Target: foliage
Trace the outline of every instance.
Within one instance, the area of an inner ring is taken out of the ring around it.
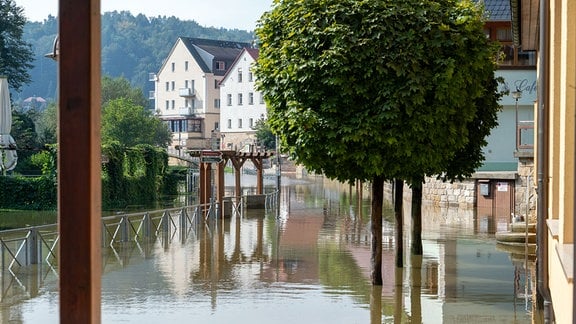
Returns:
[[[57,160],[57,144],[46,145],[47,149],[34,154],[30,158],[30,163],[41,170],[43,176],[51,177],[52,179],[56,180]]]
[[[294,0],[278,2],[274,8],[263,16],[256,31],[261,43],[256,75],[268,105],[268,121],[273,132],[279,134],[282,142],[294,159],[311,170],[342,181],[369,180],[376,176],[405,179],[408,183],[419,182],[425,174],[440,174],[449,167],[458,166],[459,170],[450,170],[449,175],[455,177],[463,173],[466,158],[472,166],[480,156],[464,156],[477,150],[483,140],[476,140],[466,149],[471,135],[483,135],[488,127],[474,133],[474,127],[495,116],[497,95],[491,87],[495,68],[495,47],[490,45],[483,32],[482,9],[468,1],[447,0],[435,1],[318,0],[305,2]],[[489,104],[481,116],[480,103]],[[496,120],[489,120],[487,125],[493,127]]]
[[[255,125],[254,125],[253,129],[256,130],[255,136],[259,143],[267,149],[270,150],[274,150],[276,147],[276,139],[275,135],[271,131],[269,126],[265,120],[259,119],[261,120],[256,121]]]
[[[167,169],[168,157],[165,151],[149,145],[139,145],[127,150],[117,143],[112,143],[103,146],[102,153],[106,156],[107,161],[103,166],[102,173],[103,177],[102,194],[103,206],[106,208],[123,208],[129,205],[149,205],[158,200],[159,194],[165,192],[173,193],[175,190],[176,183],[164,184],[164,178]]]
[[[8,77],[9,86],[17,91],[19,91],[23,85],[28,83],[32,80],[28,71],[32,68],[33,54],[31,45],[26,42],[23,38],[24,28],[26,21],[22,7],[17,6],[13,0],[0,0],[0,75],[4,75]]]
[[[29,160],[32,155],[37,152],[40,148],[38,141],[35,124],[33,118],[35,118],[35,113],[32,111],[25,112],[13,111],[12,118],[13,116],[11,134],[15,140],[17,146],[18,162],[14,171],[18,173],[27,174],[35,173],[35,171],[39,171]]]
[[[57,141],[57,106],[56,102],[50,102],[46,108],[40,112],[36,121],[36,128],[38,136],[38,140],[42,145],[51,144],[55,144]]]
[[[130,83],[125,77],[121,77],[113,78],[109,76],[103,76],[101,83],[101,101],[103,107],[109,102],[115,99],[123,98],[127,99],[135,105],[144,107],[148,107],[150,101],[143,95],[142,89],[133,87]]]
[[[102,74],[114,77],[125,77],[131,85],[142,90],[145,94],[154,89],[154,83],[148,81],[148,73],[159,71],[161,65],[179,36],[251,42],[254,38],[253,34],[247,31],[208,27],[200,26],[196,21],[186,21],[173,17],[160,16],[150,17],[140,14],[135,16],[126,11],[105,12],[101,18],[102,38]],[[52,52],[54,42],[58,29],[57,17],[49,16],[43,21],[39,22],[28,22],[24,28],[24,39],[32,45],[37,64],[30,72],[33,82],[23,89],[21,98],[25,98],[33,95],[48,98],[56,98],[57,84],[56,62],[45,58],[44,54]]]
[[[43,176],[41,177],[28,177],[16,176],[14,177],[0,177],[0,186],[3,190],[0,190],[0,208],[5,209],[18,209],[41,210],[54,210],[56,206],[57,189],[56,184],[52,178]]]
[[[261,43],[255,74],[268,106],[268,122],[273,133],[278,134],[284,148],[297,163],[303,164],[310,170],[340,181],[370,180],[372,184],[371,245],[371,278],[374,285],[382,285],[382,187],[385,180],[400,179],[413,186],[412,233],[414,254],[421,254],[421,204],[422,184],[426,175],[442,175],[448,180],[459,179],[470,174],[483,159],[481,148],[486,145],[485,138],[496,124],[499,97],[494,76],[498,48],[486,38],[483,29],[483,8],[469,0],[286,0],[275,2],[273,9],[262,16],[256,33]]]
[[[103,109],[102,120],[102,144],[109,144],[116,142],[125,147],[132,147],[141,144],[145,144],[162,147],[166,148],[171,140],[171,134],[166,124],[155,116],[153,116],[151,111],[135,104],[127,98],[121,98],[108,101]]]

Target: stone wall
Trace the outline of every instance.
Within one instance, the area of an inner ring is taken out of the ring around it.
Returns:
[[[519,157],[518,172],[515,183],[516,183],[515,190],[515,209],[517,214],[522,215],[528,215],[529,222],[536,222],[536,202],[537,198],[536,191],[536,182],[534,170],[534,158],[527,158]]]
[[[475,180],[473,179],[466,180],[462,182],[456,182],[452,183],[448,182],[443,182],[432,177],[428,177],[423,187],[423,203],[438,207],[444,207],[473,208],[476,202],[475,195]],[[385,196],[392,197],[393,193],[393,183],[385,183]],[[411,200],[411,190],[406,184],[404,187],[404,199]]]

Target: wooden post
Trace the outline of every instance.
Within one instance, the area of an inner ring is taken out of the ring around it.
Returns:
[[[251,159],[257,170],[257,194],[259,195],[263,194],[263,172],[262,159],[258,156],[251,158]]]
[[[222,207],[223,209],[223,200],[225,192],[225,174],[224,172],[225,164],[226,163],[222,162],[217,164],[217,185],[216,198],[219,205],[221,209],[221,213],[223,212]]]
[[[234,156],[230,158],[234,167],[235,179],[235,195],[238,199],[241,195],[241,168],[245,161],[245,160],[240,157]]]
[[[58,187],[58,220],[60,236],[59,249],[59,263],[60,323],[101,323],[101,252],[100,248],[101,232],[101,202],[100,97],[101,68],[100,59],[100,0],[72,1],[59,0],[59,80]]]

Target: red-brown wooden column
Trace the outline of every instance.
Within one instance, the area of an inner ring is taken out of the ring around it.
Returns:
[[[100,0],[75,1],[71,0],[59,0],[59,7],[59,97],[58,204],[58,220],[60,236],[59,247],[59,265],[60,323],[100,323],[101,319],[100,299],[101,294],[101,182],[100,121],[100,33]]]
[[[210,163],[205,163],[201,162],[200,165],[200,204],[208,204],[212,195],[211,191],[212,179],[212,169]]]
[[[223,160],[222,162],[217,164],[216,170],[217,174],[217,182],[216,199],[222,208],[222,204],[225,192],[225,164]]]
[[[263,165],[262,160],[259,156],[259,153],[257,157],[255,157],[251,158],[252,161],[257,170],[257,194],[260,195],[263,193]]]

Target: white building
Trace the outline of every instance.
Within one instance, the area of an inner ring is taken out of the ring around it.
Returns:
[[[155,111],[161,119],[166,121],[173,134],[173,142],[168,150],[187,149],[199,149],[213,147],[219,138],[220,122],[220,83],[226,73],[243,49],[252,45],[248,43],[180,37],[174,45],[159,71],[156,75],[151,75],[151,81],[155,81],[155,92],[149,96],[155,99]]]
[[[258,49],[250,48],[244,48],[225,75],[221,83],[220,99],[221,103],[220,117],[222,149],[242,150],[250,147],[256,143],[255,132],[254,127],[258,120],[266,119],[266,107],[261,93],[255,89],[255,80],[252,72],[252,68],[258,57]]]

